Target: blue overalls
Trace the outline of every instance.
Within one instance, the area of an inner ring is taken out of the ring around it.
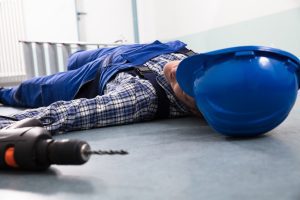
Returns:
[[[187,45],[180,41],[175,41],[164,43],[157,41],[150,44],[140,44],[126,45],[110,48],[105,48],[87,51],[79,51],[70,56],[68,66],[68,72],[61,72],[53,75],[34,78],[23,82],[17,87],[1,90],[0,98],[6,105],[28,107],[37,107],[46,106],[56,101],[63,100],[68,101],[74,99],[81,88],[89,82],[95,80],[97,72],[99,77],[97,94],[102,95],[107,82],[117,73],[136,66],[140,66],[152,58],[165,53],[170,53],[178,51]]]

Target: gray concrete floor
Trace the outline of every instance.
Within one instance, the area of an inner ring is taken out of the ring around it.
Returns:
[[[50,199],[103,199],[108,200],[145,199],[149,200],[160,199],[185,199],[225,200],[229,199],[258,200],[262,199],[271,200],[300,199],[300,102],[298,101],[288,119],[278,127],[262,137],[247,139],[236,139],[225,137],[216,133],[201,120],[193,118],[185,118],[170,120],[163,120],[123,126],[111,127],[69,133],[55,137],[59,139],[68,138],[85,140],[95,149],[123,149],[128,150],[130,154],[126,156],[94,156],[87,164],[80,166],[53,166],[48,171],[40,173],[0,171],[0,189],[1,199],[43,200]],[[1,114],[12,113],[15,109],[0,107]]]

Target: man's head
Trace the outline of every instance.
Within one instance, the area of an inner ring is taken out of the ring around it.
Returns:
[[[180,87],[176,79],[176,72],[180,61],[170,61],[172,62],[168,62],[164,67],[164,70],[163,70],[165,78],[170,85],[176,96],[176,97],[188,107],[192,113],[198,116],[200,115],[199,111],[197,109],[195,101],[193,98],[185,93],[184,92]]]

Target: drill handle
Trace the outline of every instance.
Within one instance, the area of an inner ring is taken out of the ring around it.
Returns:
[[[41,127],[25,127],[21,128],[8,128],[0,130],[0,169],[16,168],[23,169],[34,170],[38,170],[45,169],[49,167],[49,163],[39,163],[36,155],[37,153],[36,149],[38,144],[42,141],[51,141],[52,138],[49,132],[45,129]],[[42,152],[46,151],[46,147],[38,149]]]

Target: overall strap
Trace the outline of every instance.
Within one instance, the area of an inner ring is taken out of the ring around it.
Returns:
[[[184,47],[184,48],[181,49],[176,52],[176,53],[180,53],[185,55],[189,57],[190,56],[192,56],[198,54],[193,51],[194,50],[188,49]]]
[[[168,118],[169,114],[169,109],[170,105],[169,100],[164,89],[159,85],[156,79],[157,76],[156,73],[151,70],[146,66],[140,65],[142,66],[137,66],[134,68],[126,72],[135,76],[137,75],[142,78],[147,80],[151,83],[155,90],[156,91],[158,106],[155,116],[156,119],[159,119]]]

